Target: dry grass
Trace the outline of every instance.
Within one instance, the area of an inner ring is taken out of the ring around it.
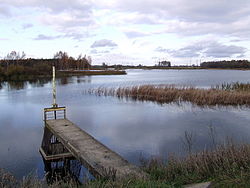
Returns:
[[[238,91],[238,92],[242,91],[249,92],[250,90],[250,83],[243,83],[236,82],[232,83],[226,83],[219,85],[215,86],[215,89],[219,90],[232,91]]]
[[[8,188],[14,188],[18,186],[18,182],[13,175],[7,172],[0,168],[0,187],[3,188],[1,187]]]
[[[149,173],[154,180],[164,180],[170,182],[178,182],[183,185],[186,184],[210,180],[215,180],[218,178],[222,179],[225,177],[235,178],[235,176],[239,176],[240,174],[250,172],[250,145],[244,144],[240,145],[236,145],[231,143],[227,143],[226,145],[222,145],[218,146],[215,150],[211,151],[205,151],[195,154],[191,154],[184,158],[180,158],[173,156],[165,163],[160,160],[154,159],[144,163],[144,167],[145,171]]]
[[[142,169],[146,171],[150,175],[150,179],[144,180],[130,178],[118,181],[114,181],[109,179],[98,179],[94,181],[87,182],[86,184],[80,185],[72,181],[60,181],[48,186],[45,182],[40,180],[34,176],[28,176],[21,181],[17,183],[13,176],[0,170],[0,187],[10,187],[31,188],[35,187],[41,188],[45,187],[58,188],[67,187],[71,188],[76,187],[147,187],[182,187],[183,185],[207,181],[211,181],[215,182],[216,187],[221,187],[222,184],[226,187],[249,187],[250,185],[249,177],[250,171],[250,144],[242,144],[238,145],[228,142],[223,145],[216,146],[216,149],[211,151],[205,150],[199,153],[191,154],[184,158],[174,156],[170,156],[167,161],[159,160],[161,159],[142,160]]]
[[[125,87],[121,87],[116,89],[112,88],[101,88],[89,90],[89,93],[100,95],[109,96],[116,96],[120,98],[129,98],[134,100],[147,101],[153,101],[161,104],[165,103],[169,103],[176,102],[174,103],[186,102],[190,102],[197,105],[201,106],[226,105],[233,105],[231,106],[240,105],[250,105],[250,93],[240,90],[227,90],[218,88],[204,89],[200,89],[192,87],[176,87],[173,85],[167,85],[163,86],[163,85],[158,86],[146,85],[141,86]]]

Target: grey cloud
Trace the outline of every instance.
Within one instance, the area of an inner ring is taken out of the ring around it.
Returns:
[[[8,5],[9,8],[16,8],[20,9],[25,8],[31,8],[36,10],[42,14],[39,20],[41,22],[45,25],[54,27],[59,31],[63,33],[67,33],[73,29],[76,31],[80,31],[79,30],[86,26],[94,25],[95,23],[92,10],[93,10],[93,2],[90,0],[81,1],[83,0],[73,0],[75,1],[67,0],[42,0],[44,1],[36,0],[29,0],[25,1],[15,0],[11,1],[3,0],[0,3]]]
[[[112,8],[128,14],[135,14],[136,16],[133,20],[138,20],[137,24],[156,24],[165,25],[165,29],[161,32],[156,32],[153,34],[174,33],[183,36],[189,36],[213,34],[220,35],[234,36],[242,38],[243,37],[248,39],[250,35],[250,4],[248,0],[230,0],[224,1],[212,0],[204,2],[205,1],[189,0],[180,0],[174,1],[168,0],[164,1],[160,0],[147,0],[149,1],[140,0],[136,1],[132,0],[122,1],[124,0],[118,0],[116,4]]]
[[[244,58],[246,56],[243,54],[239,55],[235,58]]]
[[[5,17],[10,17],[12,15],[10,10],[9,7],[2,5],[0,5],[0,17],[1,15]]]
[[[32,39],[37,40],[54,40],[60,38],[62,37],[60,35],[56,36],[51,36],[40,34],[36,37]]]
[[[23,24],[22,27],[23,29],[27,29],[33,27],[33,24],[27,23],[25,24]]]
[[[247,49],[243,47],[234,45],[227,45],[214,41],[201,41],[176,50],[168,49],[161,47],[156,48],[155,51],[162,53],[167,53],[174,57],[179,58],[183,58],[202,57],[225,58],[230,57],[235,57],[233,56],[240,57],[244,57],[245,52],[246,54]]]
[[[159,23],[159,19],[156,16],[152,15],[147,15],[143,14],[135,13],[130,14],[130,16],[123,12],[122,13],[121,11],[120,16],[116,17],[116,19],[110,20],[109,23],[117,25],[131,24],[147,24],[152,25],[157,24]]]
[[[159,21],[156,17],[148,15],[140,15],[140,16],[136,18],[133,20],[132,19],[132,23],[139,24],[151,24],[149,25],[153,24],[151,25],[158,24],[159,22]]]
[[[186,58],[199,57],[200,53],[199,55],[199,51],[197,51],[190,47],[184,47],[186,48],[182,48],[178,50],[169,50],[169,52],[168,53],[175,57],[180,58]]]
[[[171,51],[168,49],[166,49],[162,47],[157,47],[155,50],[155,51],[160,52],[165,52],[163,53],[167,52],[167,53]]]
[[[32,39],[37,40],[53,40],[61,38],[68,38],[79,41],[82,41],[82,39],[86,38],[90,36],[92,36],[88,33],[67,33],[65,34],[52,36],[41,34],[38,35],[34,38]]]
[[[61,36],[64,38],[70,38],[74,40],[82,41],[84,38],[88,38],[89,37],[94,36],[94,35],[87,32],[83,33],[71,32],[73,33],[67,33],[64,35]]]
[[[171,23],[169,24],[167,29],[162,31],[161,33],[176,33],[180,35],[187,36],[191,36],[204,35],[211,34],[226,35],[234,37],[247,38],[250,34],[250,20],[240,20],[242,21],[231,23],[226,23],[222,24],[214,23],[193,23],[183,22]]]
[[[86,14],[91,12],[92,4],[92,2],[88,0],[83,1],[79,0],[73,0],[75,1],[69,0],[52,0],[54,1],[48,0],[42,0],[44,1],[36,0],[25,0],[27,1],[14,0],[10,1],[6,0],[1,0],[1,3],[4,4],[14,7],[18,8],[27,7],[33,7],[49,9],[51,11],[55,13],[66,11],[78,10],[79,12],[82,11],[82,13]]]
[[[173,1],[151,0],[146,1],[142,0],[133,1],[135,0],[126,0],[128,1],[119,0],[116,7],[122,10],[129,11],[139,12],[143,14],[149,15],[153,14],[158,16],[159,18],[184,20],[190,22],[196,21],[197,22],[215,22],[219,23],[223,22],[231,22],[239,19],[246,16],[250,14],[250,6],[248,0],[237,0],[239,1],[231,0],[224,1],[212,0],[208,1],[204,2],[205,1],[189,0],[190,1],[184,0]]]
[[[66,15],[68,16],[66,17],[63,16],[65,15],[48,15],[44,18],[41,19],[44,24],[50,25],[56,27],[61,30],[63,31],[67,30],[66,31],[72,28],[78,28],[88,26],[95,23],[91,17],[85,17],[84,15],[81,17],[76,16],[71,13]]]
[[[106,39],[102,39],[102,40],[95,41],[91,46],[91,48],[104,47],[114,47],[119,46],[111,40]]]
[[[126,31],[124,32],[125,34],[128,38],[132,38],[143,37],[148,35],[150,35],[142,32],[136,31]]]
[[[92,54],[97,54],[99,52],[95,49],[93,49],[89,52]]]
[[[106,54],[110,52],[109,50],[97,51],[99,50],[93,49],[89,52],[92,54]]]
[[[238,46],[232,45],[225,45],[217,43],[213,43],[215,44],[212,46],[211,46],[204,51],[204,54],[206,54],[206,57],[215,57],[220,58],[231,57],[235,55],[237,55],[241,57],[244,57],[244,53],[246,52],[246,48]]]

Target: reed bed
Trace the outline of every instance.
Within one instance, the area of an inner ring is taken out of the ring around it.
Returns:
[[[224,83],[220,85],[217,85],[213,88],[218,90],[233,91],[243,91],[247,92],[250,91],[250,83],[243,83],[236,82],[232,83]]]
[[[215,150],[211,151],[205,150],[199,153],[191,154],[184,158],[180,158],[173,156],[165,163],[161,160],[157,159],[152,159],[144,164],[144,170],[149,173],[154,180],[164,180],[170,182],[178,182],[182,184],[187,184],[191,183],[211,180],[215,180],[219,178],[223,178],[227,177],[234,178],[241,174],[250,173],[250,145],[244,144],[238,145],[231,143],[226,144],[217,146]]]
[[[102,88],[92,89],[87,92],[94,94],[101,96],[101,95],[106,96],[115,96],[121,98],[125,98],[142,101],[151,101],[156,102],[162,104],[167,103],[171,103],[190,102],[199,106],[210,106],[221,105],[225,106],[230,105],[235,106],[239,105],[243,105],[250,106],[250,93],[246,92],[246,89],[242,91],[241,89],[233,89],[229,90],[220,88],[217,85],[217,88],[205,89],[196,88],[192,87],[177,87],[173,85],[161,85],[157,86],[149,85],[143,85],[141,86],[126,87],[112,88]],[[250,90],[250,86],[244,87],[245,88],[249,87]]]

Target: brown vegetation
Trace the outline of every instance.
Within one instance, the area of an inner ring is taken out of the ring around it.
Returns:
[[[13,51],[7,55],[4,59],[0,60],[0,81],[5,80],[13,80],[17,81],[22,80],[29,80],[36,79],[40,77],[51,77],[52,68],[50,67],[55,66],[57,70],[77,70],[90,69],[91,65],[91,57],[83,56],[79,55],[77,59],[70,56],[65,52],[60,51],[55,54],[53,59],[37,59],[25,58],[25,53],[21,54]]]
[[[131,178],[113,181],[112,179],[97,179],[93,181],[89,181],[82,185],[76,184],[73,180],[61,181],[56,181],[52,184],[48,186],[46,184],[43,180],[39,180],[35,175],[30,175],[26,177],[18,183],[13,176],[0,170],[0,187],[19,187],[23,188],[30,187],[52,187],[56,188],[63,187],[134,187],[182,187],[183,185],[208,181],[212,181],[212,187],[249,187],[250,185],[249,175],[250,171],[250,145],[244,144],[237,145],[229,141],[222,145],[218,145],[215,150],[210,151],[206,150],[194,154],[190,154],[186,157],[182,158],[173,155],[166,161],[157,158],[148,160],[142,159],[142,169],[150,175],[150,178],[146,180]]]
[[[83,71],[58,71],[59,75],[68,75],[73,76],[88,75],[121,75],[126,74],[126,71],[112,70],[87,70]]]
[[[233,83],[226,83],[219,85],[215,86],[214,90],[215,89],[219,90],[232,91],[238,91],[238,92],[242,91],[249,92],[250,90],[250,84],[248,83],[242,83],[237,82]]]
[[[150,174],[152,179],[159,180],[164,180],[170,182],[179,182],[183,185],[184,184],[189,184],[194,182],[198,182],[217,179],[218,178],[233,178],[240,174],[249,173],[250,157],[250,146],[246,144],[237,145],[232,143],[231,141],[226,144],[217,146],[216,150],[210,151],[205,150],[199,153],[195,154],[191,154],[184,158],[181,158],[173,156],[165,163],[161,160],[157,159],[151,159],[150,161],[144,162],[144,170]]]
[[[130,98],[134,100],[147,101],[152,101],[157,102],[161,104],[166,103],[170,103],[174,102],[178,103],[183,102],[190,102],[197,105],[201,106],[226,105],[250,105],[250,93],[244,91],[240,89],[236,90],[228,90],[215,88],[207,89],[201,89],[190,87],[176,87],[173,85],[167,85],[163,86],[163,85],[158,86],[146,85],[141,86],[125,87],[121,87],[117,89],[111,88],[101,88],[89,90],[89,93],[94,93],[98,95],[111,96],[116,96],[120,98]],[[250,86],[244,86],[245,89]]]

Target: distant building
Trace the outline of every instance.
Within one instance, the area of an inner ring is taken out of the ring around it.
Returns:
[[[169,61],[160,61],[158,64],[158,66],[169,67],[171,67],[171,62]]]

